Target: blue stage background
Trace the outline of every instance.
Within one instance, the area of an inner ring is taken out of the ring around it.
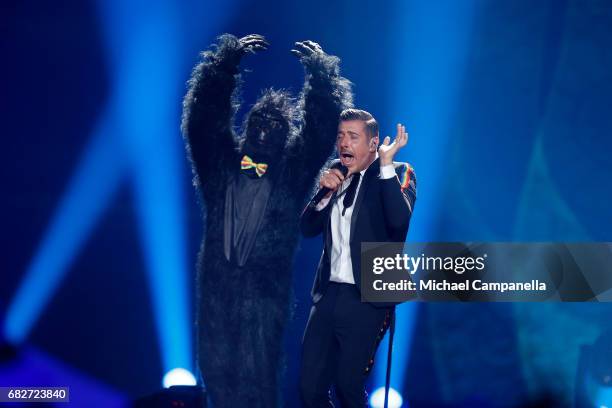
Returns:
[[[160,389],[163,375],[177,365],[193,370],[192,307],[195,260],[202,234],[202,221],[179,129],[181,101],[189,74],[199,55],[220,33],[263,33],[271,44],[268,51],[244,59],[243,109],[251,105],[263,87],[285,87],[300,92],[304,71],[289,51],[295,41],[311,39],[342,59],[342,73],[353,82],[357,105],[378,117],[383,134],[392,134],[396,122],[405,123],[411,139],[399,158],[414,165],[419,181],[418,198],[408,241],[611,241],[610,187],[612,138],[612,5],[605,0],[479,1],[392,1],[384,3],[316,0],[305,3],[230,0],[224,3],[185,1],[68,1],[57,3],[10,0],[2,4],[0,98],[4,146],[0,169],[2,188],[2,282],[0,286],[0,313],[6,338],[42,351],[129,399]],[[400,307],[392,384],[410,405],[463,403],[467,405],[511,406],[548,393],[566,406],[572,401],[580,346],[591,343],[610,325],[612,308],[609,304],[407,304]],[[309,292],[321,246],[320,239],[302,240],[294,268],[294,314],[286,336],[287,356],[284,395],[287,406],[299,405],[296,387],[300,341],[309,308]],[[380,358],[370,385],[371,391],[383,384],[384,359]]]

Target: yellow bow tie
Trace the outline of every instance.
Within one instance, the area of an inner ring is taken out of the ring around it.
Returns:
[[[255,168],[256,173],[259,177],[263,176],[266,172],[268,167],[268,164],[264,163],[255,163],[248,155],[244,155],[242,159],[241,160],[241,168],[242,170],[246,170],[251,168]]]

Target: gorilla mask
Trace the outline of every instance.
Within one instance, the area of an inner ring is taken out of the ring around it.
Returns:
[[[277,159],[285,145],[292,129],[292,124],[294,112],[294,106],[293,101],[289,94],[283,91],[270,90],[265,91],[247,115],[245,130],[245,141],[244,148],[245,152],[249,153],[259,159],[264,158],[273,162]]]

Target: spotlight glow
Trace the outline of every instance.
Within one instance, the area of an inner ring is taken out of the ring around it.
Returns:
[[[373,408],[384,408],[385,387],[380,387],[371,395],[370,400],[370,406]],[[389,388],[388,408],[399,408],[402,406],[403,402],[402,396],[393,388]]]
[[[394,8],[394,20],[390,23],[390,27],[403,27],[390,35],[394,42],[390,43],[390,49],[400,50],[391,70],[388,83],[393,85],[393,91],[388,93],[390,97],[387,115],[391,121],[406,121],[408,132],[419,136],[410,139],[409,146],[398,153],[397,160],[410,162],[415,168],[418,186],[418,196],[408,236],[411,242],[431,241],[437,239],[438,207],[443,200],[442,195],[444,180],[442,171],[446,158],[444,152],[448,150],[440,147],[448,145],[459,95],[461,88],[466,59],[469,54],[469,44],[477,9],[477,2],[444,0],[440,2],[424,2],[413,0],[395,0],[388,5]],[[419,308],[418,302],[408,302],[397,308],[395,342],[391,375],[391,384],[399,389],[405,381]],[[386,364],[374,364],[373,380],[377,383],[384,383]],[[386,356],[388,349],[386,342],[379,347],[378,356]]]
[[[76,169],[40,243],[7,310],[3,331],[6,338],[15,345],[24,342],[40,317],[48,303],[61,283],[68,269],[84,244],[119,186],[125,166],[124,157],[117,144],[115,123],[105,117],[100,121]]]
[[[163,378],[163,387],[166,388],[177,385],[196,385],[196,381],[195,378],[191,372],[183,368],[175,368],[166,373]]]

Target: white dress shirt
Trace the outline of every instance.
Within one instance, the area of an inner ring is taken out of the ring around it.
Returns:
[[[343,197],[341,197],[334,202],[331,212],[331,222],[332,243],[331,262],[330,281],[344,283],[355,284],[352,266],[350,246],[350,230],[352,214],[361,185],[363,181],[364,175],[367,169],[360,171],[361,176],[355,194],[353,205],[346,209],[344,215],[341,214],[344,209]],[[396,177],[394,165],[390,164],[380,167],[380,178],[385,179]],[[339,195],[348,188],[352,180],[352,175],[345,179],[337,192]],[[318,212],[327,207],[331,199],[331,196],[320,201],[316,208]]]

